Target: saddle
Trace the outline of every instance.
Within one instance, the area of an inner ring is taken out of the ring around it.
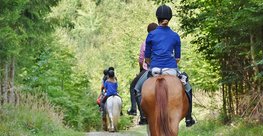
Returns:
[[[188,76],[185,72],[181,72],[181,71],[168,68],[153,68],[153,69],[149,71],[147,75],[147,80],[150,77],[162,75],[174,75],[178,77],[185,86],[188,81]]]
[[[102,103],[105,103],[110,96],[117,96],[121,98],[118,94],[112,94],[114,95],[104,96],[102,99]]]

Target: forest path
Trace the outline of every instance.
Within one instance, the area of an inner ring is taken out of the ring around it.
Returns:
[[[100,132],[90,132],[85,135],[86,136],[147,136],[147,126],[145,125],[137,125],[128,130],[124,130],[117,132],[111,133],[113,132],[108,132],[104,131]]]

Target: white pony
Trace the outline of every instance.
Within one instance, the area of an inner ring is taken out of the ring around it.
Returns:
[[[105,103],[106,115],[107,120],[106,125],[106,129],[107,127],[110,132],[113,132],[117,131],[117,127],[118,121],[120,117],[121,109],[122,105],[122,101],[120,97],[117,95],[115,95],[113,96],[108,97]]]

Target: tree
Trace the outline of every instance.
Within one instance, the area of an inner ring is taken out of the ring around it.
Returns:
[[[234,0],[230,1],[209,1],[187,0],[182,0],[179,12],[182,24],[181,27],[185,32],[186,35],[194,35],[195,37],[192,43],[199,46],[198,51],[205,55],[207,60],[209,60],[212,65],[220,68],[220,70],[223,98],[224,103],[223,106],[224,112],[227,116],[226,121],[231,120],[231,116],[234,114],[241,115],[247,115],[247,117],[251,117],[251,115],[255,115],[256,119],[263,115],[257,113],[262,109],[260,105],[262,94],[262,74],[258,71],[262,70],[262,66],[261,62],[262,56],[262,15],[262,3],[255,1],[238,1]],[[242,95],[255,98],[255,101],[247,101]],[[259,103],[253,106],[252,106],[254,102]]]
[[[7,102],[11,103],[15,103],[15,84],[16,68],[17,70],[16,64],[21,61],[25,62],[29,59],[23,58],[23,54],[31,53],[37,50],[40,46],[43,39],[45,39],[45,35],[49,33],[53,29],[49,24],[44,21],[44,15],[50,11],[49,7],[55,5],[57,1],[49,1],[41,2],[36,0],[30,1],[19,0],[13,1],[1,0],[0,3],[1,3],[0,7],[1,11],[0,13],[1,23],[0,37],[1,67],[0,71],[1,81],[0,79],[2,99],[1,100],[2,104]],[[22,52],[27,51],[29,52]]]

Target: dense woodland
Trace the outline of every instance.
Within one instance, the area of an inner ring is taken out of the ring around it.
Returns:
[[[230,123],[234,117],[241,117],[254,122],[263,122],[263,6],[262,0],[183,0],[179,1],[165,0],[57,0],[0,0],[0,97],[1,105],[20,106],[30,94],[39,99],[44,98],[54,106],[55,111],[63,114],[63,123],[68,126],[81,131],[100,130],[100,114],[95,102],[100,90],[102,71],[109,66],[115,67],[119,84],[119,91],[124,101],[123,112],[129,108],[129,84],[139,71],[138,60],[139,46],[144,40],[147,34],[146,28],[149,23],[156,22],[155,11],[160,4],[166,4],[172,7],[174,15],[170,23],[170,27],[179,33],[182,39],[182,59],[179,66],[182,71],[186,71],[195,91],[200,91],[211,94],[219,92],[222,98],[222,107],[218,109],[223,117],[224,123]],[[131,118],[127,117],[121,121],[121,128],[125,129],[131,124]]]
[[[179,12],[181,27],[185,35],[192,34],[194,37],[191,43],[198,45],[197,51],[201,53],[209,63],[213,65],[213,68],[219,70],[220,82],[220,91],[222,92],[223,102],[223,112],[225,116],[225,121],[230,121],[232,115],[237,115],[263,121],[262,115],[263,93],[263,70],[262,63],[263,65],[263,18],[262,14],[263,12],[262,1],[258,0],[245,1],[231,0],[216,1],[182,0],[179,6]]]

